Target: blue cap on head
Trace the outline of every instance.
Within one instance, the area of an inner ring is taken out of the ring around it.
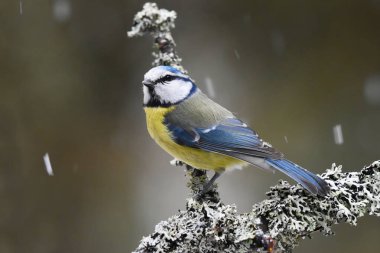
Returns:
[[[183,74],[180,70],[172,66],[168,66],[162,65],[163,66],[158,66],[164,68],[166,70],[171,72],[175,74]]]

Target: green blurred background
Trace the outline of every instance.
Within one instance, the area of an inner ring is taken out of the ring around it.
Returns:
[[[152,142],[147,133],[142,105],[141,81],[152,62],[152,41],[149,37],[128,39],[125,32],[130,29],[134,14],[142,8],[143,1],[26,0],[0,1],[0,253],[27,252],[131,252],[142,237],[153,231],[156,224],[183,209],[188,195],[183,169],[171,167],[168,162],[172,159]],[[379,158],[380,122],[380,0],[334,1],[158,1],[159,6],[179,12],[174,35],[184,65],[202,89],[206,90],[205,80],[211,80],[215,90],[215,99],[245,120],[267,140],[293,160],[315,172],[321,173],[334,162],[343,165],[345,170],[357,170]],[[296,252],[379,252],[380,218],[366,217],[360,220],[358,227],[340,225],[335,227],[337,236],[326,238],[317,234],[315,239],[302,241]],[[224,203],[237,203],[240,212],[249,211],[253,203],[263,200],[267,188],[286,176],[250,168],[223,176],[218,183]],[[343,127],[344,145],[334,144],[333,127],[338,124]],[[49,152],[55,176],[47,176],[42,157]]]

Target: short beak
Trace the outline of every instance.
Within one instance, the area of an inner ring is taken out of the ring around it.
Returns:
[[[149,88],[153,88],[154,87],[154,83],[150,81],[146,80],[145,79],[142,83],[143,85]]]

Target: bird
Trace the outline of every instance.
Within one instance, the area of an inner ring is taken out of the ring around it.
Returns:
[[[150,135],[158,145],[177,160],[198,169],[215,171],[213,176],[203,187],[198,196],[207,193],[216,179],[226,171],[251,165],[266,170],[277,170],[285,174],[300,184],[313,195],[326,196],[329,192],[329,185],[325,180],[285,158],[283,154],[261,139],[255,131],[231,112],[211,99],[199,89],[193,79],[178,68],[164,65],[151,68],[144,76],[142,83],[143,89],[143,106],[146,116],[147,129]]]

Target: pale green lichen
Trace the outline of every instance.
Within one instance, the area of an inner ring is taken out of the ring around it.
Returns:
[[[238,214],[235,205],[225,205],[220,202],[216,203],[208,201],[199,202],[191,198],[187,200],[186,210],[158,224],[153,234],[143,239],[135,252],[268,252],[268,248],[272,247],[272,239],[276,242],[276,251],[290,252],[298,243],[300,238],[309,237],[314,232],[319,231],[326,235],[332,235],[331,225],[345,222],[355,226],[358,218],[366,214],[380,216],[380,160],[358,172],[342,172],[341,166],[334,165],[321,176],[330,184],[331,192],[327,197],[319,197],[311,195],[299,185],[291,185],[284,181],[271,188],[267,194],[268,199],[254,205],[251,213]]]
[[[153,52],[154,60],[152,65],[155,66],[164,65],[173,66],[179,69],[186,74],[186,70],[181,66],[181,59],[175,51],[175,43],[170,31],[175,27],[175,20],[177,16],[176,11],[169,11],[165,9],[158,9],[157,3],[145,3],[142,10],[135,15],[132,29],[127,33],[129,37],[144,36],[142,35],[149,34],[153,36],[155,45],[159,52]]]
[[[191,198],[187,200],[186,209],[168,219],[156,225],[155,232],[141,240],[140,244],[134,252],[138,253],[159,252],[176,252],[180,253],[203,252],[275,252],[291,252],[301,238],[310,237],[313,232],[319,231],[326,235],[332,235],[332,225],[345,222],[356,226],[358,218],[366,214],[380,216],[380,161],[376,161],[359,172],[343,172],[341,167],[334,164],[322,176],[329,184],[331,191],[326,197],[313,196],[299,185],[291,185],[284,181],[271,188],[267,195],[268,199],[254,205],[250,213],[238,214],[235,205],[225,205],[221,203],[215,186],[211,191],[198,201]],[[174,25],[176,12],[159,9],[155,3],[146,3],[141,11],[136,14],[132,29],[127,35],[131,37],[139,36],[149,33],[154,37],[158,52],[153,54],[155,58],[153,65],[171,65],[183,70],[180,59],[174,49],[175,44],[170,32]],[[188,186],[193,196],[197,194],[207,180],[207,176],[205,172],[187,166],[187,174],[190,178]],[[181,165],[182,163],[174,161],[173,165]]]

